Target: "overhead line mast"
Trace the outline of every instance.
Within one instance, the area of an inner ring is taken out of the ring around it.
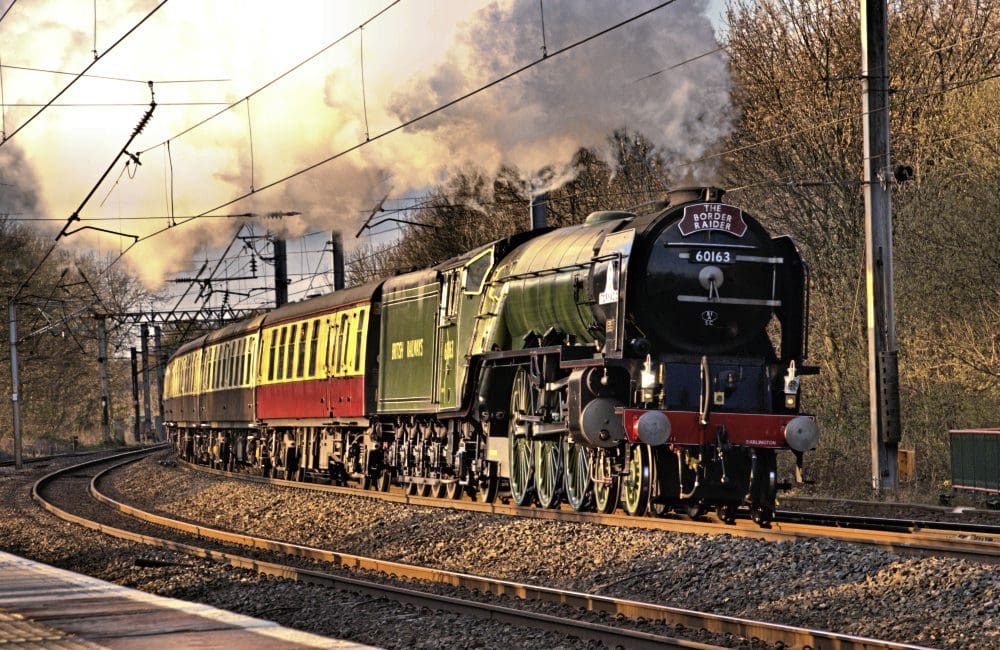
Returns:
[[[865,208],[867,321],[871,436],[872,486],[877,494],[897,486],[898,444],[901,438],[898,357],[898,347],[895,330],[892,239],[892,215],[890,185],[894,175],[890,165],[888,48],[887,39],[887,0],[861,0],[861,27],[863,100],[864,175],[863,180]]]

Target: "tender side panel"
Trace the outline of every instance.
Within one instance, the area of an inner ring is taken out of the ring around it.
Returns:
[[[385,288],[383,296],[381,348],[380,353],[381,368],[378,395],[378,411],[388,413],[401,413],[434,410],[435,372],[434,356],[439,304],[439,283],[431,282],[419,286],[392,290]]]

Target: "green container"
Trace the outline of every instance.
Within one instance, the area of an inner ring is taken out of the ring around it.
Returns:
[[[1000,429],[975,429],[973,430],[953,430],[949,432],[950,437],[953,488],[981,492],[1000,493]]]

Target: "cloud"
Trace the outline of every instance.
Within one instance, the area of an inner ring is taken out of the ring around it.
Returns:
[[[39,185],[33,170],[26,160],[23,150],[14,143],[9,143],[0,149],[0,215],[15,216],[21,215],[28,216],[37,214],[42,206],[39,194]]]
[[[140,152],[141,166],[123,174],[121,160],[81,215],[95,224],[142,237],[165,227],[171,219],[213,211],[220,213],[298,211],[303,216],[264,224],[293,237],[309,229],[343,229],[348,247],[359,221],[387,191],[397,196],[445,181],[450,170],[471,166],[490,172],[509,164],[534,177],[548,167],[549,178],[559,178],[579,147],[605,148],[611,131],[623,127],[652,139],[669,163],[696,158],[729,129],[728,74],[725,59],[717,54],[641,79],[717,45],[703,1],[682,1],[558,56],[406,129],[379,138],[397,125],[532,61],[542,54],[541,14],[535,0],[502,1],[483,5],[461,0],[397,4],[373,22],[231,110],[180,136],[182,131],[219,110],[218,101],[235,102],[373,15],[385,2],[343,3],[305,0],[286,6],[222,1],[170,3],[91,71],[96,74],[158,80],[220,78],[224,83],[156,84],[157,113],[129,151]],[[81,79],[63,102],[131,102],[133,107],[53,108],[17,137],[23,154],[18,165],[36,170],[39,184],[18,183],[34,191],[17,200],[24,210],[44,216],[66,216],[75,209],[122,147],[150,98],[145,84]],[[16,6],[5,21],[4,62],[80,71],[93,59],[92,6],[61,0],[29,13]],[[227,244],[237,222],[216,218],[170,229],[133,249],[126,259],[151,287],[182,267],[204,242]],[[653,5],[647,1],[545,0],[545,43],[549,54]],[[97,50],[102,51],[154,6],[151,1],[111,0],[98,5]],[[4,71],[7,102],[46,101],[69,78]],[[87,231],[70,241],[116,254],[129,240]],[[365,142],[366,136],[377,140],[324,165],[320,161]],[[7,126],[26,117],[28,109],[7,109]],[[175,106],[175,102],[217,102],[208,106]],[[364,39],[364,83],[360,75]]]
[[[653,140],[670,163],[694,160],[729,131],[728,67],[724,58],[715,53],[670,70],[666,68],[717,47],[711,23],[703,13],[705,3],[687,2],[673,5],[547,61],[481,95],[411,127],[408,133],[428,136],[412,140],[438,149],[438,158],[458,162],[513,165],[528,172],[566,164],[580,146],[603,148],[611,131],[624,126]],[[462,27],[445,61],[394,94],[389,109],[400,120],[406,120],[498,77],[542,54],[541,15],[537,4],[520,2],[486,7]],[[649,7],[645,2],[571,2],[545,2],[546,49],[551,53]]]

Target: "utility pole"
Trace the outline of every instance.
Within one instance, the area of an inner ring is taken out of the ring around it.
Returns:
[[[892,214],[889,184],[892,179],[890,159],[887,24],[887,0],[861,0],[862,77],[863,81],[864,194],[865,206],[867,319],[870,402],[872,485],[877,494],[897,486],[897,450],[901,436],[898,376],[898,349],[895,330],[892,255]]]
[[[139,388],[138,385],[138,351],[134,346],[130,348],[133,407],[133,433],[134,439],[137,443],[141,441],[140,432]]]
[[[101,408],[102,440],[105,444],[111,441],[110,415],[110,398],[108,384],[107,357],[106,320],[105,315],[97,315],[98,347],[99,377],[101,396]]]
[[[21,423],[19,401],[19,381],[17,349],[16,306],[12,299],[8,304],[9,326],[10,361],[12,378],[12,408],[13,422],[15,469],[19,470],[23,468]]]
[[[288,296],[287,262],[286,247],[286,243],[284,239],[273,237],[273,243],[275,278],[275,297],[276,307],[280,307],[287,303]]]
[[[156,372],[157,386],[156,394],[157,400],[157,410],[159,417],[155,420],[156,436],[157,441],[165,440],[163,416],[164,411],[163,402],[166,356],[162,348],[162,331],[160,325],[154,325],[154,356]]]
[[[333,231],[331,239],[332,265],[333,271],[334,291],[341,291],[344,287],[344,253],[342,235],[340,231]]]
[[[152,436],[151,405],[149,361],[149,329],[147,324],[143,323],[140,327],[141,339],[142,379],[143,403],[143,428],[142,432],[145,439],[150,439]]]

